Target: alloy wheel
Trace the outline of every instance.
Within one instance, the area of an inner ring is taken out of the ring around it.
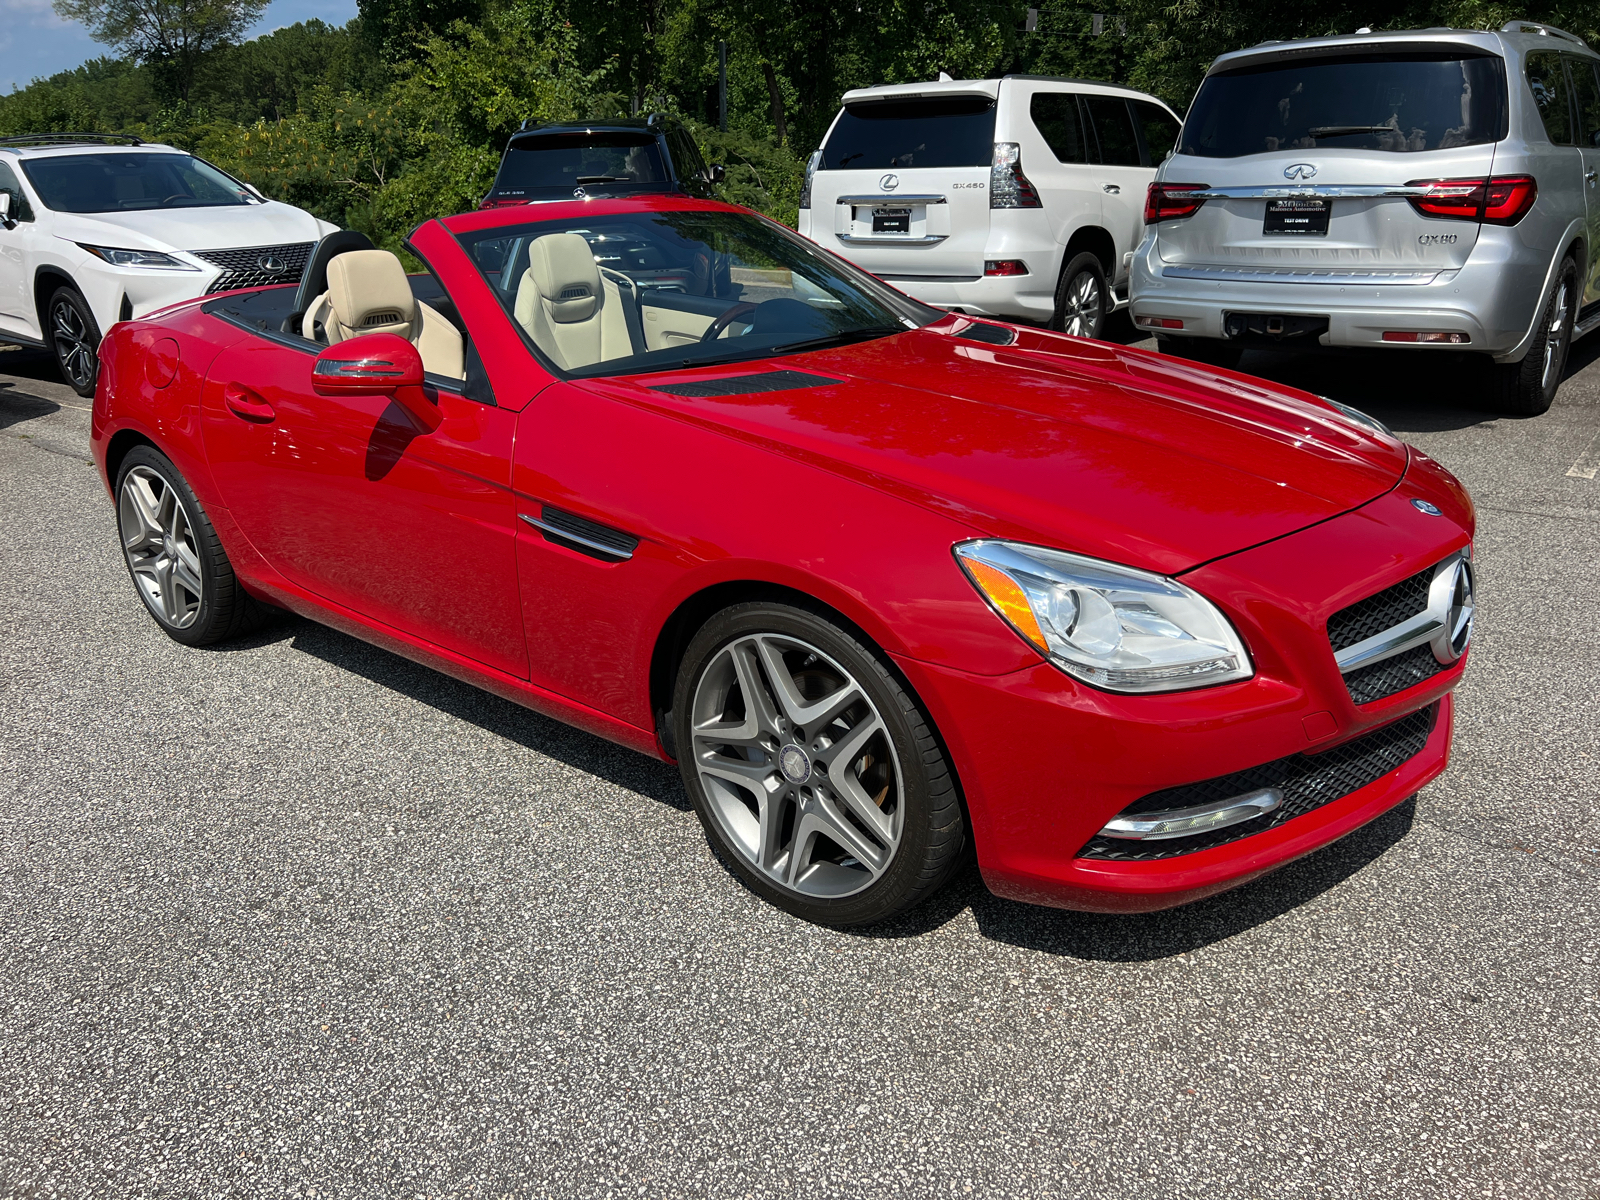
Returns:
[[[63,297],[57,299],[51,308],[51,329],[58,360],[63,371],[76,389],[86,388],[93,382],[97,368],[96,346],[91,338],[85,317],[73,303]]]
[[[700,676],[691,704],[692,761],[712,815],[731,846],[774,884],[808,898],[835,898],[856,894],[881,878],[900,844],[903,830],[903,778],[885,721],[857,679],[821,650],[787,634],[761,633],[737,638],[717,652]]]
[[[172,629],[185,629],[193,624],[200,613],[203,591],[203,569],[194,530],[176,489],[160,474],[146,466],[135,466],[123,477],[118,506],[119,524],[125,555],[135,581],[148,607]]]
[[[1088,338],[1093,337],[1103,308],[1099,281],[1091,271],[1082,271],[1069,282],[1063,302],[1063,331],[1069,335]]]
[[[1547,392],[1557,385],[1564,366],[1567,348],[1569,313],[1569,284],[1564,278],[1558,290],[1551,318],[1547,328],[1541,385]]]

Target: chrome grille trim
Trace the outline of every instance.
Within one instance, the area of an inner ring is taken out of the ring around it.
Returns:
[[[1355,701],[1363,704],[1401,690],[1454,663],[1464,654],[1471,635],[1474,606],[1470,548],[1451,554],[1431,568],[1424,593],[1415,587],[1418,577],[1412,577],[1330,616],[1328,634],[1336,663]],[[1350,617],[1359,610],[1384,604],[1390,593],[1405,593],[1411,604],[1422,603],[1421,610],[1352,644],[1340,646]],[[1418,678],[1415,671],[1389,672],[1385,682],[1372,679],[1372,668],[1402,656],[1415,656],[1422,650],[1430,651],[1435,669]]]
[[[1233,282],[1339,284],[1398,286],[1414,286],[1431,284],[1446,273],[1445,269],[1414,271],[1387,271],[1352,268],[1332,268],[1310,267],[1287,268],[1201,267],[1169,265],[1162,269],[1163,277]]]

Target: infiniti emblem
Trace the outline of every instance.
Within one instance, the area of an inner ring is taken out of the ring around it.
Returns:
[[[280,274],[286,270],[286,265],[283,260],[272,254],[263,254],[257,258],[256,265],[261,271],[272,274]]]
[[[1430,607],[1443,616],[1443,627],[1430,643],[1436,660],[1447,666],[1459,660],[1466,650],[1472,634],[1475,609],[1474,582],[1470,562],[1464,557],[1460,557],[1453,568],[1443,573],[1447,582],[1447,593],[1438,596]],[[1440,581],[1436,579],[1434,587],[1438,587]]]
[[[891,173],[880,177],[879,185],[882,190],[887,192],[895,190],[898,186],[899,181],[897,175]]]
[[[1318,167],[1309,163],[1295,163],[1286,167],[1283,172],[1285,178],[1290,180],[1301,179],[1309,179],[1316,175]]]
[[[803,783],[810,777],[812,770],[811,763],[808,756],[802,748],[791,743],[783,748],[779,756],[779,764],[783,774],[789,781],[798,784]]]

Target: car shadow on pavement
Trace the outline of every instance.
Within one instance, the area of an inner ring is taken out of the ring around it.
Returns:
[[[683,812],[691,811],[676,766],[655,760],[542,715],[405,658],[316,623],[286,614],[252,635],[209,648],[219,652],[247,651],[287,640],[292,648],[534,751]]]
[[[52,352],[41,348],[10,345],[0,341],[0,374],[58,384],[64,384],[60,369]]]
[[[0,381],[0,430],[61,411],[61,406],[53,401],[16,390],[15,385],[8,381]]]

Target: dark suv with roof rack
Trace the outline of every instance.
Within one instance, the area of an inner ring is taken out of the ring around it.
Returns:
[[[714,184],[722,180],[723,167],[707,165],[689,131],[680,123],[660,113],[645,117],[552,124],[526,123],[509,141],[493,186],[479,207],[488,208],[547,200],[654,193],[681,193],[715,199]]]

